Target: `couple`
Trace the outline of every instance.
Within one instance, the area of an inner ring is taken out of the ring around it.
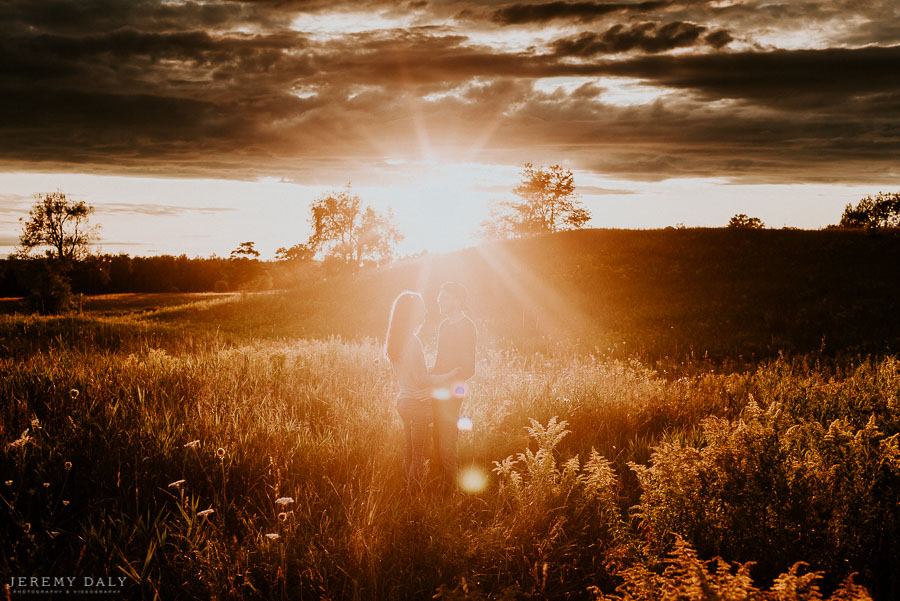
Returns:
[[[474,375],[476,334],[474,323],[463,311],[466,299],[466,288],[457,282],[446,282],[441,286],[437,301],[444,319],[439,328],[436,359],[431,369],[427,366],[421,342],[417,336],[425,318],[425,304],[420,294],[408,291],[400,294],[393,303],[385,344],[385,354],[391,364],[400,387],[396,408],[404,423],[406,446],[404,461],[404,475],[408,489],[413,493],[421,489],[424,466],[427,432],[429,423],[433,423],[435,453],[439,460],[444,484],[452,488],[456,486],[458,463],[457,445],[459,412],[466,390],[466,381]]]

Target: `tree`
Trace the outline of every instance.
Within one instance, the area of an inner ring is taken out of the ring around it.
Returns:
[[[276,258],[280,261],[306,261],[312,259],[315,253],[313,249],[309,247],[309,245],[303,243],[299,243],[288,248],[282,247],[278,248],[276,252]]]
[[[488,237],[500,237],[523,236],[582,228],[590,219],[590,214],[580,201],[575,192],[574,177],[571,171],[557,164],[546,168],[542,166],[537,168],[531,163],[526,163],[521,176],[521,182],[512,191],[521,200],[515,201],[502,201],[492,209],[490,219],[483,223],[483,233]]]
[[[727,225],[728,228],[749,229],[765,229],[765,224],[758,217],[750,217],[743,213],[732,216]]]
[[[72,305],[70,275],[76,261],[87,256],[90,244],[97,236],[97,228],[90,225],[89,218],[94,208],[83,201],[76,201],[60,191],[36,196],[27,220],[20,218],[23,228],[19,238],[20,248],[16,254],[26,259],[34,249],[45,248],[46,259],[23,285],[29,292],[27,299],[30,305],[40,312],[53,313],[68,310]]]
[[[255,242],[250,241],[240,243],[238,247],[233,250],[230,255],[230,259],[238,259],[242,258],[249,259],[255,259],[259,257],[260,253],[255,248]]]
[[[846,205],[838,227],[847,228],[862,228],[871,229],[900,227],[900,193],[886,193],[879,192],[875,197],[867,196],[859,201],[855,207],[851,204]]]
[[[60,191],[36,196],[27,221],[20,219],[23,224],[23,230],[20,236],[21,255],[26,256],[36,248],[47,247],[46,257],[62,262],[70,263],[87,255],[90,243],[97,237],[97,228],[89,225],[89,218],[95,209],[83,201],[76,201]]]
[[[387,216],[382,215],[369,206],[364,206],[359,196],[351,191],[350,183],[343,191],[327,193],[315,199],[311,206],[310,223],[313,231],[306,246],[329,259],[339,261],[355,270],[367,260],[390,261],[393,257],[396,245],[402,239],[402,235],[393,224],[393,215],[389,212]]]

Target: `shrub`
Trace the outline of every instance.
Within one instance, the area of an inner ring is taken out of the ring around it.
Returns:
[[[732,216],[727,225],[728,228],[751,229],[764,229],[765,225],[763,221],[757,217],[750,217],[742,213]]]
[[[48,267],[39,270],[30,286],[30,292],[26,300],[30,307],[35,311],[45,314],[61,313],[72,308],[73,296],[69,281],[55,269]]]
[[[778,576],[769,590],[761,590],[754,585],[750,573],[751,563],[736,563],[733,568],[720,558],[707,561],[701,560],[694,549],[682,539],[678,538],[673,551],[667,559],[665,568],[661,576],[641,565],[626,570],[622,573],[625,582],[617,588],[618,595],[604,595],[595,587],[590,587],[597,601],[708,601],[718,600],[791,601],[819,601],[823,599],[817,582],[822,575],[815,572],[800,574],[804,566],[802,562],[795,564],[789,571]],[[826,601],[872,601],[865,588],[855,584],[849,576]]]
[[[637,513],[652,549],[658,554],[671,547],[677,535],[693,542],[703,556],[719,555],[738,561],[758,560],[759,578],[771,579],[783,568],[803,559],[837,579],[858,568],[867,579],[876,572],[895,580],[886,562],[898,554],[897,534],[900,530],[900,513],[893,493],[900,484],[900,453],[896,434],[888,436],[877,427],[874,416],[860,429],[839,418],[826,426],[817,422],[795,419],[774,402],[764,411],[752,400],[739,420],[710,417],[702,421],[704,445],[697,447],[667,441],[656,447],[649,466],[631,464],[643,489]]]
[[[558,459],[557,445],[568,433],[566,421],[558,421],[555,416],[544,426],[532,419],[527,431],[531,440],[537,443],[537,450],[528,449],[495,464],[494,471],[500,479],[500,497],[506,501],[508,511],[497,515],[497,526],[506,530],[507,549],[513,549],[528,562],[524,567],[530,574],[534,593],[543,596],[571,594],[571,583],[589,573],[597,582],[612,583],[615,571],[625,564],[626,556],[632,555],[629,546],[631,539],[617,503],[619,483],[611,463],[593,448],[587,462],[582,463],[577,455],[566,460]],[[553,583],[548,584],[548,566],[554,566],[556,585],[560,590],[552,591]]]

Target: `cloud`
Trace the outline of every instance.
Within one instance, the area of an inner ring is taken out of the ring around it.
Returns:
[[[629,195],[638,193],[634,190],[626,189],[613,189],[596,186],[592,186],[578,186],[578,193],[588,196],[615,195]]]
[[[832,48],[820,50],[779,50],[763,52],[718,53],[677,56],[644,56],[622,61],[595,63],[585,67],[585,71],[640,79],[661,86],[692,91],[708,100],[739,99],[769,107],[781,107],[807,110],[814,107],[843,113],[850,107],[857,109],[870,100],[900,93],[900,70],[893,68],[900,60],[900,46],[886,47],[869,47],[856,49]]]
[[[235,208],[217,207],[190,207],[150,203],[133,204],[131,203],[111,203],[106,202],[95,204],[96,212],[101,213],[112,213],[159,216],[176,216],[193,213],[210,214],[235,211]]]
[[[427,151],[456,160],[514,164],[571,159],[573,166],[640,180],[686,175],[785,181],[855,181],[876,176],[897,177],[893,158],[900,146],[900,47],[877,43],[897,37],[896,27],[872,25],[892,9],[886,2],[745,2],[725,6],[701,1],[513,3],[498,7],[485,1],[415,3],[420,26],[314,34],[291,29],[299,14],[343,18],[361,11],[388,17],[406,11],[383,2],[345,3],[335,9],[323,2],[254,1],[162,2],[151,0],[10,0],[0,6],[0,166],[9,169],[248,179],[283,176],[302,183],[333,185],[362,171],[376,176],[385,158],[420,160]],[[808,21],[835,40],[856,40],[856,46],[786,49],[771,46],[778,33],[802,31]],[[611,82],[657,92],[653,103],[617,104]],[[442,16],[466,12],[468,20],[448,21]],[[188,210],[157,204],[148,211]],[[548,92],[556,80],[577,82]]]
[[[506,25],[518,25],[538,23],[546,23],[550,21],[563,19],[581,22],[589,22],[611,14],[622,13],[640,13],[651,12],[671,4],[670,0],[651,0],[637,3],[621,2],[567,2],[561,1],[533,4],[520,3],[507,5],[490,12],[489,19],[496,23]]]
[[[732,39],[728,31],[720,30],[702,37],[708,31],[707,27],[689,22],[677,21],[664,24],[657,22],[644,22],[628,26],[617,24],[602,33],[584,32],[578,35],[557,40],[551,45],[557,55],[564,56],[590,57],[599,54],[613,54],[626,52],[637,49],[649,53],[657,53],[677,48],[694,46],[703,41],[712,46],[720,48],[728,44]]]
[[[20,216],[27,215],[28,210],[34,201],[34,196],[30,195],[11,193],[0,193],[0,215],[13,215]]]

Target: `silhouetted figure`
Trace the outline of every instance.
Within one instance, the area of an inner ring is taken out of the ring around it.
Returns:
[[[461,406],[466,394],[467,382],[475,373],[475,354],[477,334],[474,323],[464,312],[467,295],[466,287],[456,282],[446,282],[441,286],[438,298],[438,305],[445,318],[439,329],[436,358],[430,373],[446,375],[451,378],[450,387],[443,389],[437,389],[432,398],[434,421],[434,453],[440,466],[443,480],[446,485],[456,486],[459,464],[457,447],[459,414]]]
[[[397,410],[403,421],[405,434],[404,477],[407,488],[412,495],[420,491],[424,465],[427,428],[433,418],[431,401],[433,390],[448,386],[451,380],[457,377],[458,369],[440,376],[429,375],[420,340],[417,336],[425,317],[425,306],[421,296],[417,293],[406,291],[397,296],[393,304],[383,352],[391,364],[401,390],[397,397]]]

